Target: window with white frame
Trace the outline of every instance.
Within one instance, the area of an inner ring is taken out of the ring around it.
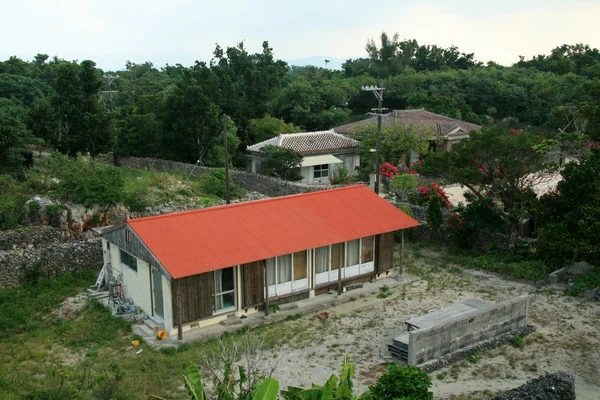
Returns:
[[[325,246],[315,249],[315,270],[317,274],[329,272],[329,246]]]
[[[233,266],[222,270],[214,271],[214,306],[215,312],[219,312],[235,308],[235,276]]]
[[[269,287],[269,296],[274,295],[279,295],[302,289],[308,288],[308,255],[307,251],[302,251],[296,253],[280,256],[266,260],[267,272],[267,283]]]
[[[327,164],[323,164],[321,165],[315,165],[313,168],[313,175],[314,179],[327,178],[329,175],[329,165]]]
[[[346,248],[347,252],[346,257],[346,267],[354,266],[359,264],[360,250],[360,239],[355,240],[346,242]]]

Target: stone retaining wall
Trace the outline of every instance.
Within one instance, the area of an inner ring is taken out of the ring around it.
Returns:
[[[259,174],[242,171],[231,170],[230,173],[233,181],[246,191],[254,191],[270,197],[277,197],[287,195],[297,194],[346,186],[347,185],[311,185],[287,181]],[[200,176],[212,170],[214,168],[203,166],[198,166],[174,161],[150,158],[126,157],[119,157],[119,164],[122,166],[137,169],[147,169],[162,172],[179,172],[193,175]]]
[[[64,240],[61,237],[59,230],[51,226],[31,226],[13,230],[0,232],[0,251],[5,251],[51,244],[52,243],[58,243]]]
[[[100,238],[73,241],[66,243],[51,243],[45,246],[30,247],[23,249],[17,249],[0,251],[0,288],[12,287],[20,285],[26,277],[41,276],[57,276],[67,272],[77,271],[86,268],[100,270],[103,263],[102,247]]]
[[[515,389],[509,390],[494,397],[492,400],[522,400],[526,399],[549,400],[576,400],[575,387],[575,381],[573,377],[564,372],[555,372],[557,373],[547,374],[538,378],[529,381],[525,384]]]

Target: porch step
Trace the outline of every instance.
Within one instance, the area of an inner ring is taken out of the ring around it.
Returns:
[[[234,315],[236,314],[229,314],[226,319],[220,322],[221,325],[226,326],[230,326],[242,324],[242,320],[239,318]]]
[[[152,337],[156,335],[155,330],[154,332],[151,328],[144,324],[140,324],[142,325],[134,325],[133,331],[138,330],[141,332],[142,336],[147,336]]]
[[[156,316],[155,316],[147,318],[144,322],[144,324],[153,331],[164,330],[164,322],[161,317]]]

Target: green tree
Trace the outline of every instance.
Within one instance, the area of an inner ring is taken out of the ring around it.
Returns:
[[[279,147],[277,146],[269,145],[263,147],[261,150],[264,160],[261,165],[264,173],[278,177],[285,180],[297,181],[303,179],[300,173],[301,163],[304,157],[299,153],[292,149]]]
[[[417,188],[418,184],[418,178],[416,175],[408,174],[397,174],[392,180],[392,187],[395,192],[399,194],[399,199],[402,203],[407,201],[407,196]]]
[[[111,120],[102,110],[99,105],[101,79],[99,70],[95,68],[95,62],[87,60],[80,64],[72,63],[62,63],[57,66],[57,76],[53,86],[54,91],[48,99],[41,101],[29,112],[28,125],[35,135],[42,137],[49,144],[64,153],[74,156],[79,152],[84,153],[88,152],[93,155],[112,149],[112,137]]]
[[[450,181],[467,187],[477,198],[489,198],[502,204],[501,216],[508,225],[510,234],[509,247],[514,253],[516,247],[518,223],[530,215],[530,206],[537,200],[532,188],[543,175],[542,171],[548,167],[544,162],[544,155],[534,150],[535,146],[542,142],[542,138],[529,132],[508,129],[503,127],[491,126],[483,129],[479,132],[471,132],[471,137],[454,146],[450,152],[436,152],[426,158],[420,172],[426,175],[442,177]]]
[[[562,259],[569,257],[575,252],[593,262],[600,259],[600,150],[596,149],[584,154],[580,163],[567,163],[561,173],[563,178],[558,184],[556,192],[545,195],[541,199],[541,206],[538,220],[541,226],[538,232],[538,240],[541,246],[550,256],[555,255]]]
[[[427,153],[429,146],[429,140],[433,139],[433,132],[401,123],[397,123],[390,126],[382,128],[380,152],[380,156],[381,162],[389,162],[395,165],[403,164],[407,165],[410,160],[413,153],[423,155]],[[361,142],[359,146],[364,152],[362,158],[363,162],[369,164],[374,164],[376,155],[369,150],[376,148],[377,128],[376,124],[361,125],[353,136]]]
[[[218,89],[218,82],[215,76],[205,64],[197,63],[193,68],[184,72],[182,79],[178,82],[174,91],[168,98],[165,105],[164,125],[161,143],[163,147],[162,153],[169,159],[203,164],[205,156],[222,137],[221,109],[211,99],[211,92]]]
[[[0,98],[0,171],[5,170],[11,172],[17,172],[25,166],[27,156],[31,156],[32,150],[31,145],[40,145],[42,142],[39,138],[33,137],[22,122],[25,112],[23,108],[16,104],[12,100],[5,98]]]
[[[256,119],[249,120],[249,139],[251,144],[264,141],[276,136],[281,133],[295,133],[300,132],[303,130],[291,123],[285,123],[285,121],[281,119],[266,115],[265,117]]]
[[[435,230],[440,228],[444,222],[442,210],[442,204],[440,198],[437,196],[431,196],[427,203],[427,222],[430,227]]]

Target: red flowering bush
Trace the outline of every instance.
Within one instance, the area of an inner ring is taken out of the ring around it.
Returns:
[[[399,170],[398,168],[388,162],[384,163],[384,164],[380,165],[379,172],[380,176],[391,178],[398,174]]]
[[[435,182],[431,182],[428,186],[422,186],[417,189],[423,203],[427,203],[430,197],[435,196],[439,198],[442,204],[445,208],[450,209],[451,205],[447,195],[445,191]]]
[[[410,168],[407,172],[408,174],[417,175],[419,174],[419,168],[422,167],[424,160],[418,160],[420,161],[413,162],[410,167]]]

